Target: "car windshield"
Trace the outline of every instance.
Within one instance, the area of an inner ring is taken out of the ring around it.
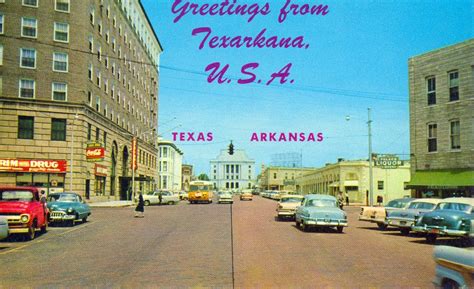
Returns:
[[[433,210],[436,205],[436,204],[424,202],[414,202],[409,205],[408,209],[422,209]]]
[[[315,199],[311,200],[310,200],[306,203],[306,207],[336,207],[336,202],[333,200]]]
[[[284,197],[286,198],[282,198],[280,202],[283,203],[301,203],[302,199],[301,198],[289,197]]]
[[[190,191],[205,191],[209,190],[209,186],[207,185],[191,185],[190,187]]]
[[[4,191],[0,193],[0,201],[32,201],[34,197],[33,193],[29,191]]]
[[[55,195],[50,195],[48,198],[48,202],[77,202],[77,198],[76,195],[72,194],[53,194]]]
[[[147,195],[153,195],[155,192],[151,191],[151,192],[144,193]]]
[[[409,201],[410,200],[393,200],[387,203],[386,207],[399,208],[404,208]]]
[[[436,210],[454,210],[458,211],[469,212],[471,208],[471,206],[467,204],[459,203],[441,203],[437,206]]]

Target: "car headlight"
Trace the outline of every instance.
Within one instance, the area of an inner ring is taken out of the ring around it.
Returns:
[[[280,209],[284,208],[280,205],[277,207]]]
[[[68,208],[66,212],[68,213],[72,213],[74,211],[73,208]]]
[[[20,222],[27,223],[29,221],[30,217],[28,214],[24,214],[26,215],[21,215],[20,220],[22,221]]]

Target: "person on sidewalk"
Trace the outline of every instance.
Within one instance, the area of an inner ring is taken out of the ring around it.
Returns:
[[[341,210],[343,209],[344,201],[343,195],[341,191],[340,191],[338,195],[337,201],[338,203],[338,205]]]
[[[159,205],[162,205],[162,192],[160,191],[158,195],[159,199]]]
[[[345,194],[346,206],[349,206],[349,196],[347,192],[345,192]]]
[[[144,202],[143,197],[141,192],[140,191],[139,196],[138,203],[135,210],[135,217],[144,217]]]

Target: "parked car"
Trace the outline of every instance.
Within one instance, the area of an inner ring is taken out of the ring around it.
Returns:
[[[436,272],[433,282],[436,288],[474,288],[474,248],[460,248],[448,246],[436,246],[434,252],[433,257],[436,264]]]
[[[81,221],[84,223],[91,214],[91,210],[88,204],[87,205],[81,196],[75,193],[71,192],[64,192],[62,193],[53,193],[48,195],[47,202],[47,206],[50,212],[50,222],[55,223],[63,223],[74,227],[75,222]]]
[[[9,236],[9,232],[8,221],[6,217],[0,216],[0,240],[2,240],[8,237]]]
[[[233,203],[233,195],[229,192],[219,192],[218,195],[218,203]]]
[[[187,200],[188,198],[188,193],[184,191],[180,191],[178,194],[180,200]]]
[[[0,215],[7,218],[10,234],[26,234],[27,239],[32,240],[36,237],[36,231],[47,232],[49,214],[45,203],[40,201],[38,189],[33,187],[0,187]]]
[[[303,196],[299,195],[283,195],[278,203],[276,211],[277,211],[277,217],[278,219],[289,218],[294,218],[295,216],[295,212],[297,207],[300,206],[304,198]]]
[[[249,201],[253,200],[253,196],[250,190],[245,190],[243,191],[242,191],[240,195],[240,199],[241,201],[244,200],[249,200]]]
[[[407,235],[411,232],[411,227],[415,224],[415,220],[424,214],[424,213],[429,212],[435,209],[437,204],[442,200],[440,199],[418,199],[411,202],[407,208],[408,209],[396,210],[392,211],[387,218],[388,225],[399,228],[402,235]]]
[[[376,223],[379,229],[383,230],[387,228],[388,224],[386,219],[387,215],[391,212],[395,210],[406,209],[411,201],[416,200],[413,198],[401,198],[399,199],[395,199],[390,201],[383,207],[378,207],[374,206],[370,207],[362,207],[359,217],[359,221],[365,221],[369,222]]]
[[[471,234],[471,229],[474,218],[474,198],[448,198],[441,201],[434,210],[425,214],[417,220],[416,224],[413,228],[413,231],[426,233],[426,240],[430,243],[434,243],[438,236],[448,236],[469,238]]]
[[[144,205],[147,206],[160,203],[159,198],[160,193],[161,195],[161,204],[166,204],[171,205],[179,203],[179,195],[175,194],[170,191],[153,191],[142,195],[144,200]],[[139,197],[138,195],[135,198],[137,202]]]
[[[348,225],[346,213],[338,207],[336,198],[329,195],[311,194],[305,196],[300,206],[296,209],[295,218],[296,226],[306,232],[311,227],[335,227],[339,233],[343,233],[343,228]]]

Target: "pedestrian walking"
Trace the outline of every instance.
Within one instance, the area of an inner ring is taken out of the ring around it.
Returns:
[[[341,210],[343,209],[344,202],[344,198],[342,192],[339,192],[337,202],[338,200],[338,204]]]
[[[139,196],[138,203],[135,210],[135,217],[144,217],[144,202],[143,197],[141,192],[140,191]]]
[[[349,206],[349,196],[347,192],[345,192],[345,194],[346,206]]]
[[[160,191],[158,195],[159,199],[159,205],[163,204],[162,203],[162,192]]]

